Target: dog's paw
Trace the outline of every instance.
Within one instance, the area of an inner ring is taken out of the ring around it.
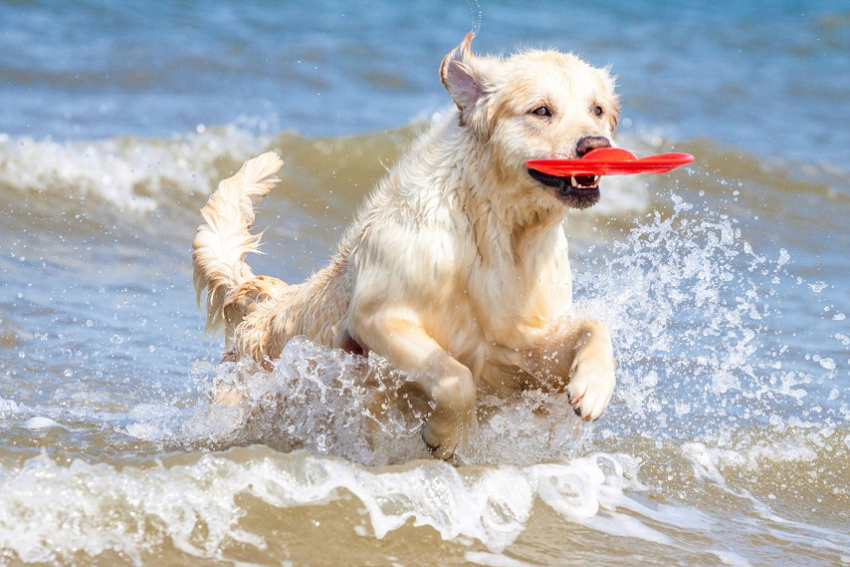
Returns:
[[[428,426],[432,423],[428,422],[421,428],[421,436],[430,454],[436,458],[446,461],[452,461],[455,451],[461,439],[461,435],[447,436],[443,436],[435,434],[434,428]]]
[[[576,358],[570,372],[570,379],[567,389],[569,399],[577,415],[588,422],[600,417],[606,408],[612,396],[615,385],[615,364],[612,357],[600,356],[584,356],[580,353]]]
[[[223,384],[213,397],[213,404],[218,406],[233,407],[239,407],[244,405],[245,399],[241,391],[234,387]]]

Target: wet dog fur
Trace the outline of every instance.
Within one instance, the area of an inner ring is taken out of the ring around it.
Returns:
[[[569,210],[591,207],[600,197],[597,178],[558,178],[531,173],[523,164],[533,158],[576,158],[596,147],[610,145],[619,110],[613,80],[606,70],[593,67],[571,54],[531,49],[506,58],[473,55],[470,35],[444,58],[439,73],[457,108],[426,132],[371,194],[342,239],[330,264],[302,284],[290,285],[271,277],[254,275],[244,257],[257,248],[258,236],[251,234],[255,203],[271,190],[282,161],[272,152],[248,161],[234,176],[223,181],[202,210],[203,220],[193,244],[194,283],[199,299],[207,291],[208,323],[226,328],[226,361],[248,357],[270,366],[291,338],[300,334],[327,346],[359,353],[377,352],[403,373],[432,407],[421,434],[434,456],[449,459],[476,419],[476,398],[483,392],[505,395],[530,387],[566,393],[577,414],[588,421],[598,418],[607,406],[615,386],[615,364],[609,331],[598,321],[571,318],[572,282],[563,223]],[[239,403],[239,391],[223,390],[215,401],[221,404]]]

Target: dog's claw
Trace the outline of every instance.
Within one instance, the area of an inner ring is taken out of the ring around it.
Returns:
[[[574,412],[578,417],[582,417],[581,409],[578,403],[580,400],[580,396],[578,400],[574,400],[572,395],[567,391],[567,400]]]
[[[586,358],[582,360],[577,360],[570,372],[570,383],[567,390],[569,402],[572,406],[577,416],[586,421],[592,421],[601,416],[609,402],[614,388],[614,369],[615,363],[604,358]]]
[[[454,456],[454,451],[444,450],[442,444],[433,445],[426,440],[424,425],[420,430],[420,434],[424,443],[430,454],[433,457],[441,459],[445,461],[451,461]]]

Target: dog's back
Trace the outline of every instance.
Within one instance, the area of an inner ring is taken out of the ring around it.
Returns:
[[[367,351],[369,346],[354,339],[347,331],[346,320],[353,290],[358,281],[376,274],[378,280],[367,285],[378,287],[400,276],[388,266],[380,267],[386,261],[399,261],[407,265],[422,260],[404,253],[406,243],[430,226],[439,234],[454,234],[450,245],[470,249],[470,227],[465,216],[459,214],[463,192],[455,165],[459,153],[452,141],[454,116],[450,116],[431,128],[378,186],[362,208],[344,237],[330,264],[302,284],[290,285],[269,276],[255,276],[245,260],[248,253],[256,251],[261,238],[250,233],[254,218],[253,206],[277,184],[276,173],[283,163],[272,151],[248,161],[235,175],[223,181],[202,210],[205,223],[200,226],[193,244],[194,281],[198,300],[207,292],[207,328],[212,331],[223,327],[226,335],[225,359],[233,361],[247,355],[259,361],[277,358],[285,345],[292,337],[302,335],[320,344],[359,353]],[[436,273],[422,273],[414,284],[424,293],[419,281],[434,280]]]

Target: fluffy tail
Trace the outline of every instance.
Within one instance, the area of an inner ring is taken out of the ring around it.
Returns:
[[[241,287],[256,278],[244,260],[247,253],[257,251],[261,235],[252,235],[249,230],[254,222],[254,204],[267,195],[279,179],[274,175],[284,163],[275,153],[268,152],[246,162],[235,175],[222,181],[218,188],[201,211],[205,224],[200,225],[193,244],[194,285],[199,306],[203,291],[208,290],[206,331],[220,328],[225,322],[231,331],[245,313],[236,314],[237,321],[232,320],[229,307],[233,306],[234,296]]]

